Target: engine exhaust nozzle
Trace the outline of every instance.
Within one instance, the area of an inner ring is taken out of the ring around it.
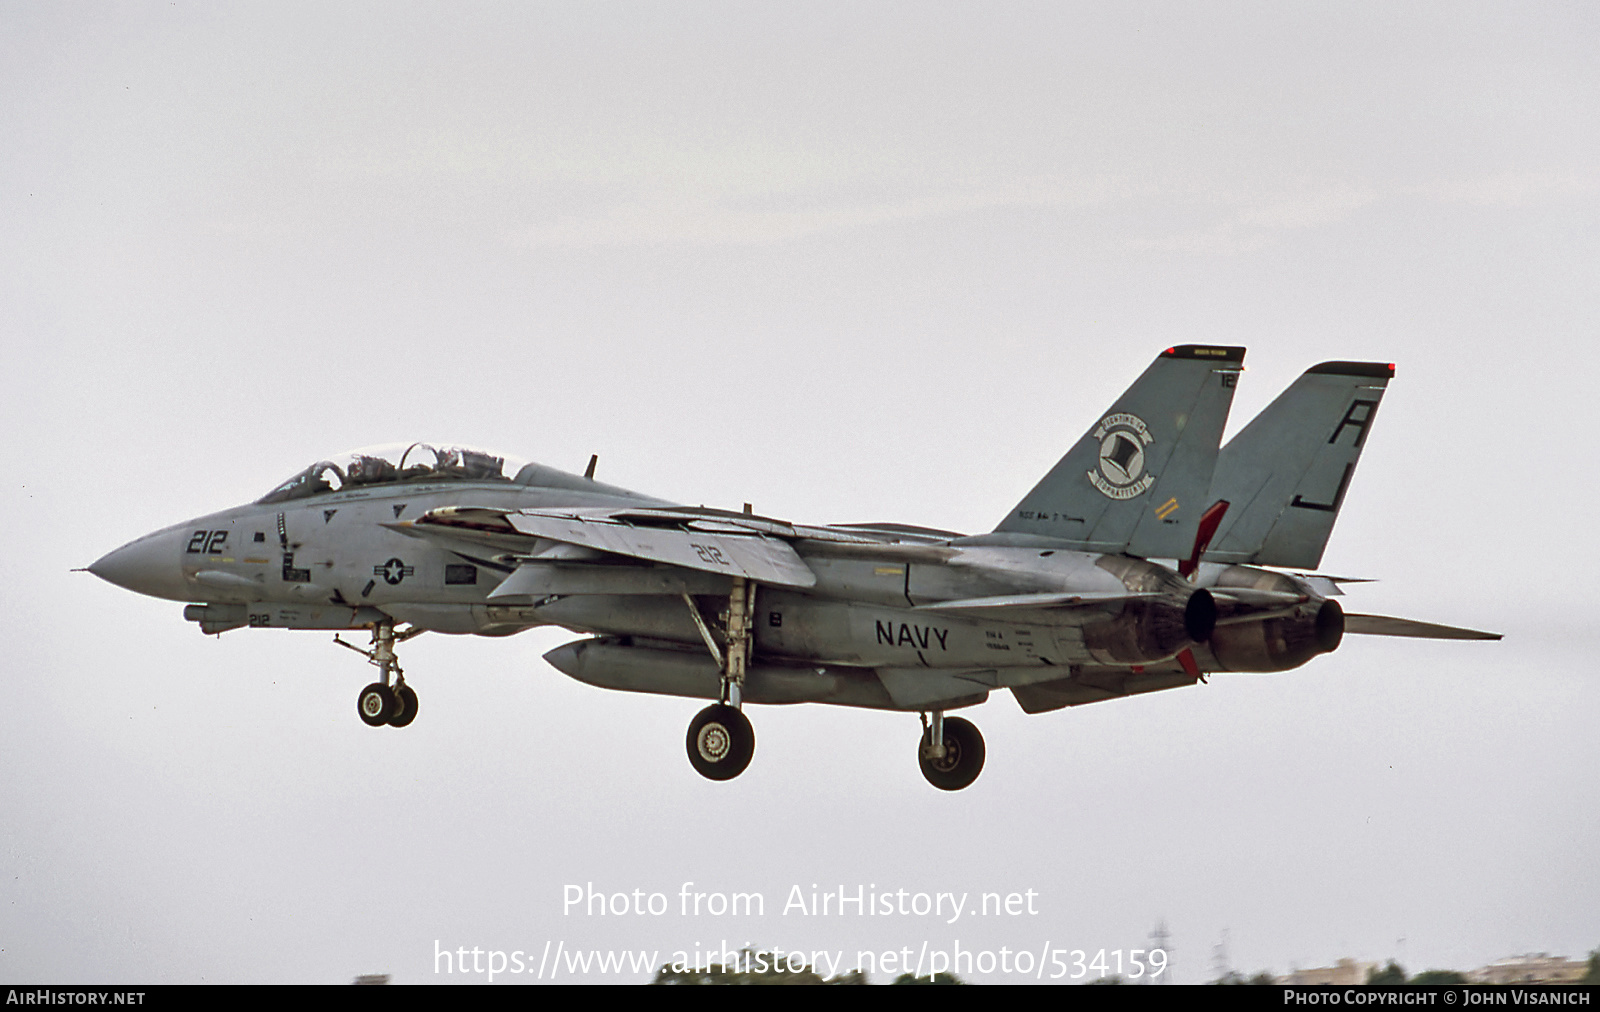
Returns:
[[[1217,607],[1214,599],[1208,590],[1198,589],[1191,595],[1185,607],[1184,614],[1185,629],[1189,638],[1195,643],[1205,643],[1209,640],[1215,628],[1217,619]],[[1342,614],[1340,620],[1340,629],[1342,633]]]

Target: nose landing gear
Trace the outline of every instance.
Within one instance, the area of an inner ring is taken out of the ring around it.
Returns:
[[[395,645],[424,631],[415,627],[397,634],[392,620],[387,619],[372,626],[373,644],[372,649],[364,649],[341,639],[337,634],[334,638],[335,643],[361,654],[380,669],[380,680],[365,687],[358,696],[357,710],[361,720],[369,726],[405,727],[413,721],[418,711],[418,696],[406,683],[394,649]]]

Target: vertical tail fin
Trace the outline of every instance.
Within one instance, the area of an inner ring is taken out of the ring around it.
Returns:
[[[1126,553],[1148,558],[1184,558],[1192,551],[1201,511],[1216,497],[1206,498],[1245,348],[1185,345],[1166,350],[1155,361],[996,528],[996,533],[1041,535],[1068,541],[1081,550]]]
[[[1328,362],[1310,368],[1222,449],[1217,461],[1210,499],[1227,499],[1233,506],[1204,558],[1208,561],[1246,563],[1307,569],[1318,567],[1384,392],[1394,370],[1392,363]]]

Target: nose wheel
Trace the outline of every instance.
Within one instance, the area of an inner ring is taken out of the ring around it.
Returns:
[[[924,730],[918,752],[919,761],[924,777],[936,788],[947,791],[961,790],[973,783],[982,771],[986,753],[982,736],[973,724],[961,718],[945,718],[941,712],[935,712],[931,722],[924,715]]]
[[[380,682],[373,683],[365,687],[358,697],[358,714],[364,723],[374,727],[386,725],[397,727],[404,727],[411,723],[418,711],[418,697],[414,691],[401,680],[392,688]]]
[[[396,702],[394,694],[389,687],[381,683],[372,683],[363,689],[358,697],[358,714],[363,722],[371,726],[381,726],[387,723]]]
[[[396,712],[390,717],[388,724],[393,727],[404,727],[410,724],[417,714],[418,706],[418,699],[416,693],[401,680],[395,693],[396,697]]]

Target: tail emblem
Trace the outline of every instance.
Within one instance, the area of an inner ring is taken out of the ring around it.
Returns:
[[[1126,500],[1143,493],[1153,484],[1155,476],[1144,474],[1146,456],[1145,448],[1154,440],[1143,420],[1133,414],[1117,413],[1105,417],[1094,431],[1093,437],[1100,442],[1098,470],[1085,472],[1091,483],[1103,494],[1112,499]]]

